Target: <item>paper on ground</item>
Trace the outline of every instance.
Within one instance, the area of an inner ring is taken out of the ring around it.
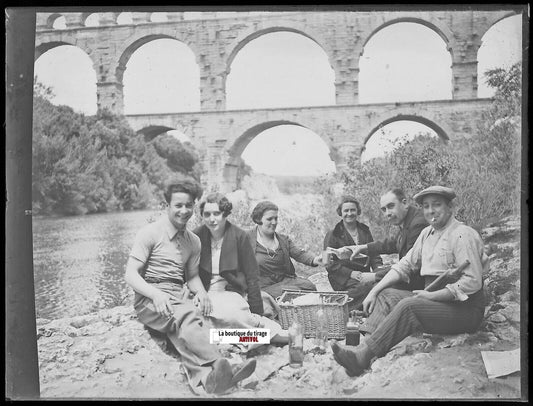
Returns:
[[[508,375],[517,371],[520,371],[520,348],[510,351],[481,351],[482,357],[489,380],[490,379],[503,376]]]

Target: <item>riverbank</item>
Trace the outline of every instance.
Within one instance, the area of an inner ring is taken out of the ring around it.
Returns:
[[[350,378],[333,359],[329,347],[325,355],[306,353],[303,368],[294,369],[288,366],[288,347],[266,346],[255,350],[257,365],[256,372],[236,389],[220,398],[285,399],[289,398],[380,399],[422,398],[431,399],[514,399],[520,397],[520,374],[488,380],[480,351],[494,351],[513,350],[520,347],[520,221],[509,217],[482,230],[487,251],[491,258],[490,272],[484,277],[487,300],[485,320],[479,332],[454,336],[420,335],[410,337],[399,344],[384,357],[379,359],[360,377]],[[163,337],[151,334],[137,320],[131,304],[82,316],[51,320],[37,319],[41,397],[45,399],[70,398],[84,399],[105,398],[144,399],[199,398],[192,393],[180,368],[179,356]],[[234,362],[239,362],[248,355],[226,346],[223,351]],[[326,275],[321,273],[312,278],[323,283]],[[312,340],[306,340],[306,349],[310,349]]]

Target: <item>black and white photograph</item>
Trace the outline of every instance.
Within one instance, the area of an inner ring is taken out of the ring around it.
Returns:
[[[528,205],[529,192],[528,133],[529,5],[305,6],[14,7],[6,9],[6,400],[358,400],[373,401],[396,400],[528,400]]]

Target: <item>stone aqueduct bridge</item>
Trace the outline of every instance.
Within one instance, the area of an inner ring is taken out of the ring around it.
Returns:
[[[239,14],[239,18],[217,18],[216,13],[203,13],[206,18],[198,20],[183,20],[183,12],[167,12],[168,22],[150,22],[151,12],[133,12],[133,24],[117,25],[118,12],[99,13],[100,25],[96,27],[84,27],[89,13],[37,13],[36,59],[46,51],[60,45],[74,45],[85,51],[92,61],[97,77],[97,108],[108,108],[117,113],[123,113],[123,74],[130,56],[141,46],[153,40],[164,38],[176,39],[188,45],[194,53],[200,70],[201,111],[190,113],[132,115],[126,116],[134,129],[142,132],[149,138],[171,129],[177,129],[189,136],[200,152],[206,179],[221,186],[223,192],[235,188],[239,158],[247,144],[258,134],[268,128],[283,124],[296,124],[312,130],[326,142],[339,171],[345,166],[348,157],[360,154],[368,138],[379,126],[405,119],[421,122],[433,129],[444,139],[467,137],[490,100],[477,98],[477,53],[483,36],[493,24],[517,12],[503,9],[499,11],[439,11],[361,12],[289,12],[254,15]],[[316,42],[324,50],[335,73],[336,106],[227,111],[225,107],[225,83],[235,56],[248,42],[262,35],[278,31],[287,31],[301,34]],[[358,104],[359,59],[365,45],[375,33],[387,26],[399,22],[413,22],[423,24],[436,32],[446,44],[452,60],[452,100],[372,104]],[[52,29],[52,23],[62,14],[66,20],[66,29]]]

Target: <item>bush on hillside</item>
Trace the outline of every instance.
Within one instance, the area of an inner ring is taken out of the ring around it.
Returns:
[[[362,165],[355,159],[350,162],[349,167],[341,176],[346,192],[354,194],[360,199],[365,218],[371,226],[376,238],[386,236],[389,227],[379,210],[379,197],[386,190],[392,187],[402,187],[409,196],[431,185],[438,184],[453,187],[457,193],[456,206],[456,214],[459,219],[478,229],[494,218],[519,213],[520,203],[520,116],[521,70],[518,64],[508,70],[498,69],[486,72],[488,83],[497,89],[491,108],[484,114],[471,138],[447,142],[424,135],[403,144],[387,157],[374,159]]]
[[[55,106],[49,101],[52,91],[36,81],[34,93],[32,160],[32,194],[33,210],[35,214],[56,214],[71,215],[122,210],[142,209],[156,206],[163,198],[162,192],[166,181],[178,173],[198,178],[197,157],[191,145],[182,145],[178,140],[162,137],[150,143],[146,142],[141,135],[134,132],[122,116],[117,116],[105,110],[94,116],[85,116],[66,106]]]

